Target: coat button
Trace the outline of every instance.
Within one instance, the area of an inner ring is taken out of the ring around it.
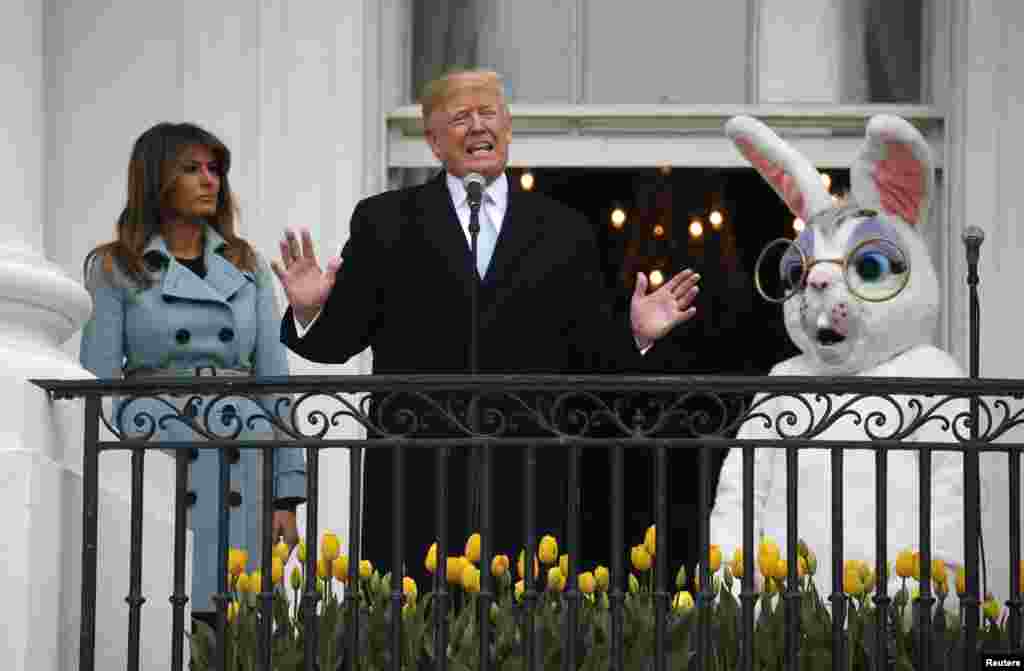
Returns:
[[[178,344],[183,345],[187,344],[190,339],[190,332],[186,329],[183,328],[178,330],[175,335],[176,340]]]
[[[220,330],[219,334],[219,338],[221,342],[226,343],[231,342],[234,338],[234,333],[233,329],[225,327]]]
[[[197,493],[193,490],[189,490],[186,495],[186,506],[191,507],[195,505],[197,501]]]
[[[228,503],[229,507],[236,508],[240,507],[242,503],[242,496],[240,492],[234,491],[230,491],[228,497]]]

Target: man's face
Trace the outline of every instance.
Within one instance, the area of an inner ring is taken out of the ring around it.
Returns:
[[[511,120],[500,92],[491,87],[476,86],[474,82],[460,85],[456,81],[454,93],[443,103],[433,110],[428,120],[426,136],[434,154],[445,166],[448,172],[459,179],[472,172],[479,173],[489,180],[495,178],[504,171],[508,158],[508,147],[511,137]]]
[[[175,214],[186,217],[196,217],[211,216],[216,213],[221,179],[221,168],[211,150],[204,146],[193,146],[184,150],[180,160],[180,172],[175,181],[173,189],[168,195],[168,205]]]

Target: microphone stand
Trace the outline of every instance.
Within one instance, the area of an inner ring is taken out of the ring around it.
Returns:
[[[492,540],[491,535],[491,512],[489,498],[481,495],[482,489],[489,489],[492,468],[489,448],[473,447],[470,451],[468,473],[469,477],[468,490],[470,498],[470,533],[479,532],[481,536],[480,557],[480,590],[477,617],[479,632],[480,671],[489,671],[489,661],[491,638],[489,619],[490,607],[494,599],[494,591],[491,573]],[[472,275],[474,279],[471,285],[471,312],[470,369],[473,376],[479,375],[479,288],[483,278],[478,275],[477,267],[479,223],[479,213],[483,196],[481,183],[477,181],[467,184],[467,193],[470,210],[469,232],[470,236]],[[475,434],[481,433],[479,395],[470,399],[469,420],[471,431]]]
[[[479,330],[479,286],[482,279],[478,276],[477,263],[478,252],[479,214],[482,198],[469,195],[470,219],[469,226],[471,253],[471,272],[474,280],[471,284],[471,323],[470,346],[470,373],[474,376],[479,374],[478,344]],[[478,448],[470,448],[470,455],[467,468],[469,500],[469,514],[470,534],[478,529],[480,508],[480,491],[479,486],[480,456]],[[471,400],[472,415],[468,418],[472,432],[479,430],[476,406]]]

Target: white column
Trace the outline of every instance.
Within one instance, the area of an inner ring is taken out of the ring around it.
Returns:
[[[0,108],[0,186],[6,211],[0,221],[0,402],[3,406],[3,439],[0,443],[0,506],[5,522],[0,554],[0,593],[5,601],[0,620],[0,654],[4,668],[13,670],[58,669],[61,661],[62,590],[70,588],[65,573],[67,491],[64,485],[71,474],[62,461],[66,437],[81,440],[81,405],[52,406],[43,391],[27,381],[34,378],[80,377],[84,373],[59,347],[85,320],[91,307],[87,292],[45,257],[43,247],[44,197],[44,158],[47,154],[44,73],[44,4],[39,0],[15,0],[0,5],[0,87],[5,102]]]
[[[381,6],[377,0],[315,5],[265,3],[260,15],[260,101],[257,108],[260,129],[255,144],[245,150],[252,154],[250,193],[242,196],[258,214],[248,220],[246,232],[266,254],[276,255],[276,244],[286,227],[309,227],[322,262],[337,254],[349,236],[349,219],[358,200],[380,189],[383,182],[383,115],[379,109],[382,86],[378,70],[377,39]],[[320,465],[317,536],[327,529],[336,532],[343,542],[342,553],[348,553],[351,484],[347,451],[333,450],[320,452]],[[314,364],[293,355],[289,359],[292,374],[349,375],[369,373],[372,365],[369,350],[344,365]],[[336,401],[312,399],[303,404],[302,419],[317,407],[330,415],[341,409]],[[331,438],[362,437],[366,434],[356,423],[349,421],[329,432]],[[300,534],[305,535],[305,506],[299,506]]]

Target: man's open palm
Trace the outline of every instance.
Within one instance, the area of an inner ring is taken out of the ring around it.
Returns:
[[[293,231],[287,230],[284,240],[279,241],[282,261],[273,261],[272,266],[284,289],[288,300],[299,323],[307,324],[319,313],[334,285],[341,262],[340,258],[332,258],[328,263],[326,270],[321,269],[315,254],[311,236],[308,230],[302,230],[300,245]]]
[[[694,316],[696,310],[692,305],[698,293],[697,283],[701,277],[689,268],[676,275],[663,286],[651,293],[647,293],[648,283],[645,273],[638,273],[636,285],[631,301],[631,322],[633,333],[642,346],[647,346],[663,336],[680,323],[687,321]]]

